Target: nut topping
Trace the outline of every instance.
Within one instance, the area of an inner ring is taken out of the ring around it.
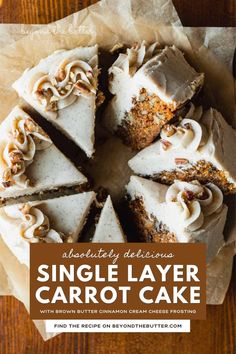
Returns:
[[[163,139],[159,140],[161,141],[162,146],[164,150],[168,150],[172,145],[169,141]]]
[[[167,137],[170,137],[176,133],[176,127],[174,125],[170,125],[168,124],[164,126],[163,129],[163,130]]]
[[[23,155],[21,151],[17,150],[12,150],[14,151],[11,151],[9,155],[11,163],[14,165],[15,164],[23,161]]]
[[[105,96],[103,92],[100,90],[99,90],[97,94],[96,101],[96,106],[97,108],[101,106],[105,100]]]
[[[185,201],[185,202],[189,202],[195,199],[195,195],[192,191],[188,190],[185,190],[182,195],[183,195],[183,197]]]
[[[11,169],[11,173],[14,175],[18,174],[22,169],[23,171],[24,166],[24,162],[22,160],[21,162],[14,164]]]
[[[175,158],[175,164],[178,165],[182,165],[190,163],[189,162],[189,160],[184,158]]]
[[[5,188],[9,188],[12,184],[12,177],[11,170],[12,169],[8,168],[3,172],[2,183],[3,187]]]
[[[90,90],[87,86],[86,84],[81,81],[79,81],[73,86],[77,89],[82,93],[86,95],[90,95]]]
[[[30,210],[30,205],[28,204],[24,204],[21,208],[20,206],[20,211],[25,215],[29,214]]]
[[[37,129],[36,124],[31,120],[33,119],[27,118],[25,121],[25,126],[26,130],[28,130],[30,132],[35,132]]]
[[[62,81],[65,79],[66,75],[65,69],[64,68],[60,68],[58,71],[57,76],[56,74],[56,79],[61,82]]]

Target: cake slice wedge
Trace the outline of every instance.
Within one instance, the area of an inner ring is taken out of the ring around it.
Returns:
[[[0,199],[16,198],[22,196],[30,195],[47,191],[59,189],[61,187],[69,187],[76,186],[82,189],[87,182],[87,178],[67,159],[53,143],[50,138],[34,120],[25,112],[21,108],[17,106],[11,112],[5,120],[1,123],[0,128]]]
[[[30,243],[50,243],[77,242],[81,231],[85,223],[96,196],[94,192],[86,192],[82,193],[43,201],[37,201],[12,205],[7,206],[0,208],[0,234],[3,240],[12,253],[16,256],[20,263],[29,266],[29,253]]]
[[[121,226],[113,206],[112,201],[110,196],[108,196],[101,213],[98,223],[96,227],[95,233],[92,240],[93,243],[122,243],[126,242],[126,238],[124,234]]]
[[[134,172],[139,175],[148,177],[166,184],[171,184],[176,179],[187,181],[191,181],[196,179],[203,183],[214,183],[225,193],[236,193],[236,132],[225,120],[221,114],[216,110],[211,108],[203,114],[199,121],[191,119],[183,119],[179,125],[166,125],[161,132],[161,139],[140,152],[129,161],[129,165]]]
[[[129,204],[138,232],[143,240],[147,242],[161,242],[206,243],[207,247],[207,264],[213,259],[224,244],[224,239],[223,232],[226,220],[227,211],[227,207],[223,202],[223,195],[220,189],[213,184],[201,185],[199,181],[185,182],[176,180],[171,186],[168,186],[136,176],[132,176],[127,187],[127,191],[129,198]]]
[[[186,61],[182,52],[174,46],[162,48],[156,43],[149,45],[144,42],[142,44],[129,48],[125,54],[120,54],[118,58],[109,70],[109,90],[114,96],[109,105],[105,114],[104,121],[104,125],[110,130],[117,133],[127,145],[131,146],[135,150],[139,150],[151,144],[156,137],[158,136],[163,125],[170,121],[182,111],[184,107],[203,86],[204,79],[204,75],[196,72]]]
[[[80,47],[70,50],[60,50],[43,59],[34,67],[26,70],[23,74],[12,86],[22,98],[70,139],[76,143],[90,158],[94,152],[94,136],[97,86],[98,70],[98,46],[91,47]]]

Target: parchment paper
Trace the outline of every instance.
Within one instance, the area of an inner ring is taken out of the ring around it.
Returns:
[[[22,73],[26,68],[36,64],[42,58],[50,54],[55,50],[64,48],[69,49],[81,45],[91,45],[98,43],[101,49],[109,50],[118,42],[128,44],[145,40],[151,42],[156,40],[163,44],[174,44],[184,51],[189,59],[197,69],[206,73],[205,101],[207,106],[213,106],[219,109],[232,126],[236,127],[236,112],[233,87],[234,81],[231,72],[231,64],[235,41],[235,30],[219,28],[215,30],[204,28],[183,28],[172,2],[167,0],[122,0],[103,0],[103,1],[48,26],[0,25],[0,44],[4,46],[6,38],[8,45],[0,52],[0,92],[1,98],[0,121],[4,119],[11,109],[19,100],[11,85]],[[95,183],[105,185],[115,201],[119,200],[130,173],[127,166],[127,161],[133,154],[118,139],[111,137],[103,144],[99,146],[94,161],[88,164],[88,169],[95,177]],[[236,233],[236,224],[232,223],[235,218],[235,201],[231,199],[233,213],[228,218],[227,234],[228,246],[221,250],[218,256],[208,268],[207,299],[210,304],[219,304],[223,302],[231,276]],[[0,272],[0,294],[12,294],[25,304],[28,310],[28,286],[22,286],[27,280],[27,275],[24,268],[1,241],[0,246],[0,260],[4,266],[5,272]],[[37,321],[36,325],[45,341],[53,334],[45,334],[44,321]],[[113,175],[113,183],[107,179],[103,180],[104,173],[101,169],[100,160],[106,168],[105,177]],[[113,155],[105,159],[108,146],[112,149]]]

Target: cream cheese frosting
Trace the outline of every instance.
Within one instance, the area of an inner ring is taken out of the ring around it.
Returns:
[[[13,87],[21,97],[35,109],[45,118],[49,120],[52,124],[82,149],[90,158],[94,152],[94,139],[96,101],[96,97],[99,71],[98,66],[98,46],[92,47],[80,47],[69,50],[60,50],[55,52],[42,60],[35,66],[26,70],[23,74],[13,85]]]
[[[20,108],[16,107],[11,113],[8,120],[1,126],[0,159],[0,176],[1,188],[6,189],[15,185],[23,188],[28,187],[30,182],[25,173],[28,166],[33,162],[36,151],[46,149],[52,145],[52,141],[46,133],[24,112]]]
[[[57,148],[53,143],[50,138],[32,118],[24,111],[20,107],[16,106],[0,125],[0,198],[6,199],[29,195],[63,187],[69,187],[82,185],[86,183],[87,179]]]
[[[191,183],[177,181],[169,187],[140,177],[132,176],[127,187],[127,191],[132,200],[141,199],[144,208],[151,220],[155,219],[166,226],[170,232],[176,235],[178,242],[202,242],[207,244],[207,263],[212,260],[224,243],[224,239],[223,232],[226,220],[227,208],[223,201],[223,195],[219,188],[212,184],[202,185],[197,181],[189,182]]]
[[[172,125],[166,125],[161,132],[161,139],[144,149],[129,161],[129,165],[134,172],[141,175],[153,176],[164,171],[181,170],[187,169],[199,161],[203,160],[210,163],[219,170],[226,172],[225,176],[230,183],[236,184],[236,145],[232,143],[236,140],[236,131],[230,126],[226,122],[220,113],[216,110],[211,108],[203,114],[199,121],[187,118],[183,119],[178,126]]]
[[[21,263],[29,267],[29,255],[30,243],[50,243],[77,242],[81,231],[85,223],[91,208],[93,202],[95,202],[96,194],[93,192],[85,192],[83,193],[61,197],[43,201],[38,201],[11,205],[0,208],[0,235],[6,245]]]
[[[206,186],[201,185],[198,181],[194,181],[190,183],[180,181],[176,180],[167,190],[165,200],[165,202],[170,209],[172,209],[173,214],[175,214],[178,221],[182,223],[183,227],[191,231],[195,231],[202,227],[204,223],[205,217],[213,214],[219,212],[222,207],[223,201],[223,195],[219,188],[213,184],[209,184]]]
[[[33,68],[26,70],[21,78],[14,83],[13,87],[22,95],[26,97],[31,97],[30,101],[34,102],[33,106],[37,107],[47,115],[55,119],[58,115],[57,111],[66,107],[74,103],[79,96],[88,97],[91,95],[96,95],[98,72],[99,74],[97,56],[94,52],[92,57],[90,47],[86,48],[78,48],[68,51],[61,50],[57,51],[47,58],[41,60],[39,64]]]
[[[3,209],[3,213],[5,213],[5,218],[9,220],[10,223],[15,221],[19,223],[18,233],[24,240],[30,243],[41,243],[39,242],[48,243],[63,243],[63,234],[61,234],[51,228],[49,218],[38,208],[29,203],[25,204],[20,205],[22,206],[13,205]]]
[[[155,94],[164,102],[169,105],[174,109],[177,109],[193,97],[197,90],[203,85],[204,75],[198,73],[188,64],[180,50],[174,46],[162,48],[156,43],[149,45],[144,42],[139,47],[139,45],[127,50],[126,54],[120,54],[118,58],[109,70],[110,77],[109,88],[110,92],[116,96],[111,100],[105,119],[105,124],[112,130],[121,123],[125,117],[125,113],[130,111],[132,107],[134,97],[138,97],[141,89],[145,88],[148,94]]]

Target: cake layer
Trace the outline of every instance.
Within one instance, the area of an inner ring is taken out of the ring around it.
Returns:
[[[140,177],[132,176],[127,188],[127,192],[130,199],[130,206],[139,232],[147,242],[186,242],[195,243],[202,242],[207,244],[207,263],[212,260],[224,243],[224,239],[223,232],[225,224],[227,212],[227,207],[223,203],[223,195],[219,188],[213,184],[209,184],[205,186],[201,185],[197,180],[190,183],[177,181],[169,187]]]
[[[81,231],[85,223],[92,204],[95,200],[96,196],[94,192],[85,192],[83,193],[37,202],[32,202],[8,206],[0,208],[0,234],[3,240],[12,252],[22,264],[29,266],[29,244],[41,242],[52,243],[73,242],[77,242]]]
[[[236,193],[236,143],[236,131],[230,126],[227,123],[219,112],[211,108],[203,114],[198,122],[192,119],[187,118],[183,119],[179,125],[168,125],[163,128],[161,134],[161,139],[139,153],[129,161],[129,165],[135,173],[143,176],[147,176],[167,184],[171,184],[176,179],[187,181],[191,181],[196,179],[204,183],[211,182],[215,184],[225,193]]]
[[[142,42],[141,46],[137,46],[127,50],[127,54],[120,54],[117,60],[112,66],[109,71],[110,76],[109,89],[115,96],[111,101],[106,112],[104,120],[105,125],[112,131],[116,131],[128,145],[135,149],[141,149],[150,144],[158,135],[162,126],[175,117],[179,109],[185,105],[202,87],[204,79],[204,75],[196,72],[186,61],[181,51],[174,46],[160,49],[156,43],[150,46]]]
[[[97,243],[121,243],[126,242],[126,238],[124,234],[121,226],[113,206],[110,195],[108,196],[101,213],[95,232],[92,242]]]
[[[66,51],[62,50],[56,52],[48,57],[43,59],[35,67],[26,70],[23,74],[13,85],[18,94],[22,97],[44,117],[47,119],[58,129],[77,144],[90,158],[94,152],[94,134],[95,122],[96,100],[98,69],[98,49],[95,45],[94,47],[81,47]]]
[[[33,121],[31,117],[18,107],[15,107],[6,119],[1,123],[0,128],[1,141],[0,144],[0,198],[4,199],[11,198],[39,193],[62,187],[81,186],[87,183],[87,179],[60,151],[53,143],[48,135]]]

